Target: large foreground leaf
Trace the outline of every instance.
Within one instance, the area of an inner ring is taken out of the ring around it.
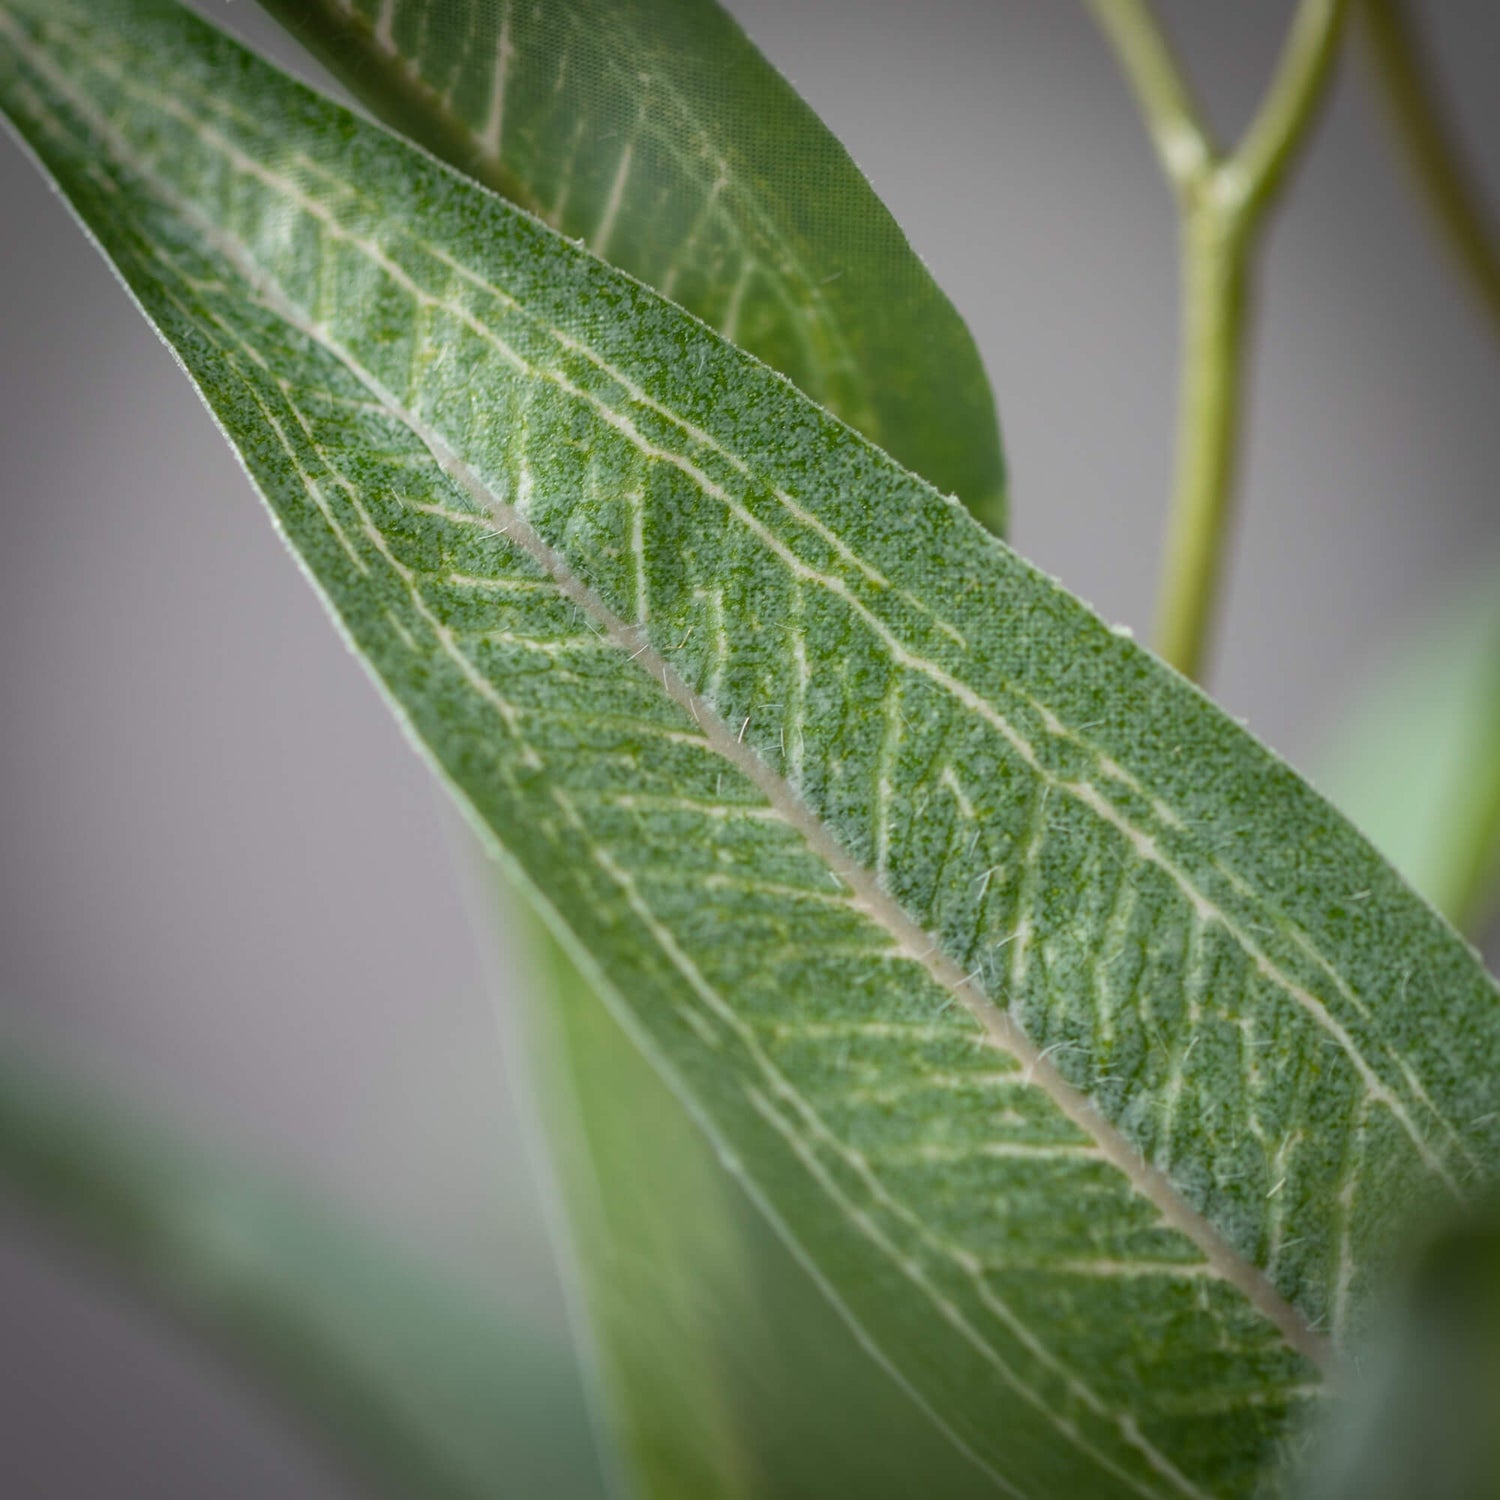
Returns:
[[[261,0],[367,105],[440,156],[664,293],[757,356],[943,491],[956,493],[997,532],[1005,522],[1004,471],[992,396],[971,335],[844,148],[714,0]]]
[[[587,252],[407,146],[302,89],[163,0],[0,0],[0,101],[192,375],[304,563],[407,725],[530,885],[570,950],[866,1340],[1006,1494],[1103,1496],[1249,1494],[1359,1318],[1399,1215],[1427,1197],[1462,1198],[1492,1174],[1500,1131],[1500,1006],[1474,955],[1326,804],[1191,688],[982,531],[969,517],[740,351]]]

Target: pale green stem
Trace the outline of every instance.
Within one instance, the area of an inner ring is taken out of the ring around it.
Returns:
[[[1401,0],[1364,0],[1358,8],[1364,23],[1363,30],[1389,109],[1415,177],[1440,230],[1483,305],[1496,331],[1500,333],[1500,243],[1456,136],[1444,114],[1440,91],[1418,34]]]
[[[1087,0],[1095,16],[1113,46],[1120,65],[1132,89],[1170,182],[1184,192],[1208,169],[1217,154],[1200,109],[1147,0]]]
[[[1130,81],[1180,205],[1183,285],[1178,428],[1173,496],[1157,617],[1157,647],[1165,659],[1191,678],[1200,675],[1214,618],[1233,500],[1241,419],[1245,315],[1250,264],[1259,225],[1280,190],[1324,94],[1348,0],[1302,0],[1261,107],[1238,148],[1226,156],[1218,152],[1147,0],[1088,0]]]
[[[1174,488],[1157,616],[1156,647],[1162,656],[1189,677],[1199,677],[1218,593],[1234,487],[1241,417],[1247,258],[1247,243],[1218,212],[1189,210],[1182,225],[1180,367]]]
[[[1301,0],[1266,95],[1242,142],[1224,169],[1242,180],[1248,232],[1283,187],[1289,168],[1324,98],[1348,6],[1347,0]]]

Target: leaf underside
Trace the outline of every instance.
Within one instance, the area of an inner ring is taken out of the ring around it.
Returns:
[[[1426,1196],[1462,1199],[1490,1176],[1499,1130],[1500,1008],[1477,959],[1332,809],[1200,695],[789,384],[626,276],[381,130],[318,98],[164,0],[0,0],[0,103],[193,377],[316,585],[411,732],[530,885],[570,950],[870,1346],[1005,1494],[1167,1496],[1252,1493],[1283,1436],[1318,1402],[1319,1368],[1354,1331],[1399,1214]]]
[[[992,530],[1005,529],[1005,477],[993,400],[973,338],[845,149],[714,0],[261,0],[369,108],[460,170],[505,195],[702,318],[945,492],[959,495]]]

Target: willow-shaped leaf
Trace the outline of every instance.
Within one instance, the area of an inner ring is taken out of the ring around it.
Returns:
[[[668,296],[750,351],[943,491],[957,494],[994,530],[1005,527],[1005,478],[993,399],[970,333],[844,148],[714,0],[261,0],[371,109],[439,155]]]
[[[1461,1198],[1492,1175],[1500,1135],[1500,1002],[1473,954],[1329,806],[1192,688],[783,380],[644,287],[409,146],[306,91],[164,0],[0,0],[0,101],[198,384],[305,565],[410,730],[534,891],[565,943],[867,1341],[1007,1494],[1091,1496],[1247,1495],[1355,1322],[1398,1215],[1429,1196]]]
[[[99,1264],[250,1373],[310,1432],[324,1439],[381,1494],[397,1500],[487,1500],[510,1494],[601,1500],[606,1486],[595,1455],[579,1372],[559,1347],[519,1324],[487,1291],[457,1284],[357,1223],[342,1220],[281,1182],[201,1146],[110,1097],[95,1081],[51,1066],[8,1045],[0,1069],[0,1193],[55,1235],[86,1250],[83,1266]]]

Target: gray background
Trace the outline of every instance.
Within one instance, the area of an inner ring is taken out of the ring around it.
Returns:
[[[225,1140],[497,1295],[543,1333],[563,1337],[561,1303],[494,1013],[522,969],[511,943],[490,954],[466,917],[461,836],[361,671],[347,658],[194,395],[20,153],[0,146],[0,1025],[103,1072],[203,1138]],[[1119,77],[1076,0],[734,0],[729,6],[851,148],[977,334],[999,398],[1013,474],[1015,544],[1115,620],[1146,627],[1169,472],[1175,313],[1173,209]],[[1346,66],[1322,132],[1266,247],[1242,515],[1215,692],[1294,762],[1306,763],[1359,679],[1466,568],[1496,556],[1497,358],[1396,169],[1364,70]],[[24,1496],[353,1495],[333,1461],[283,1429],[265,1400],[31,1235],[13,1216],[0,1218],[0,1491]],[[1245,121],[1269,69],[1290,4],[1179,0],[1165,8],[1215,118],[1227,133]],[[1494,202],[1500,205],[1500,5],[1426,0],[1420,10]],[[200,4],[255,38],[272,32],[246,0]]]

